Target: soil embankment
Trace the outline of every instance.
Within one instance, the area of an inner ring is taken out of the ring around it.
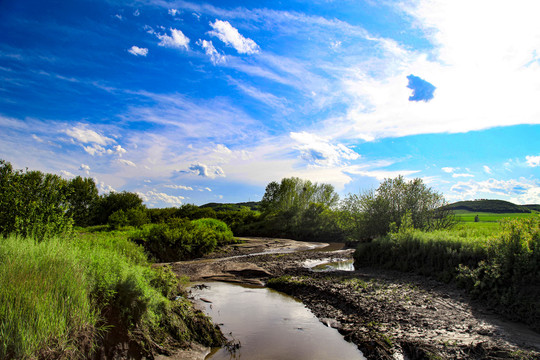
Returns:
[[[349,340],[355,343],[369,359],[394,359],[398,358],[419,359],[540,359],[540,334],[533,332],[523,325],[509,322],[468,297],[464,292],[451,285],[441,283],[428,278],[396,272],[373,269],[358,269],[354,271],[314,272],[304,266],[307,261],[326,259],[348,259],[352,257],[353,250],[290,252],[300,248],[313,248],[311,244],[278,239],[244,239],[244,244],[230,246],[213,258],[172,264],[173,269],[180,274],[188,275],[194,281],[216,280],[262,284],[268,282],[270,286],[301,299],[323,323],[338,329]],[[246,256],[252,252],[259,255]]]

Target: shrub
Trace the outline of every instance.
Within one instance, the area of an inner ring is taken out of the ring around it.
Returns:
[[[169,262],[189,259],[202,256],[216,249],[218,245],[223,245],[232,242],[234,239],[232,233],[225,223],[215,219],[202,219],[191,221],[186,219],[174,218],[163,224],[154,224],[143,227],[143,229],[131,237],[136,243],[143,245],[147,252],[159,261],[164,262]]]

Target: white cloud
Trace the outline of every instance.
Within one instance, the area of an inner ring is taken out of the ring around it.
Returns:
[[[137,167],[136,164],[131,161],[123,159],[119,159],[117,160],[120,164],[132,167]]]
[[[213,191],[208,187],[205,187],[204,190],[207,190],[209,192]]]
[[[232,26],[228,21],[222,21],[216,19],[214,23],[209,23],[215,31],[210,31],[209,34],[218,38],[227,45],[231,46],[236,49],[238,53],[243,54],[254,54],[259,52],[259,47],[253,40],[244,37],[239,33],[237,29]]]
[[[526,156],[526,161],[528,166],[531,167],[536,167],[540,166],[540,156]]]
[[[137,9],[133,12],[133,16],[137,17],[141,14],[140,13],[139,9]]]
[[[187,172],[204,177],[212,178],[221,177],[226,177],[225,173],[221,167],[216,165],[212,166],[208,166],[204,164],[198,163],[194,163],[189,167],[189,171]]]
[[[84,126],[74,127],[73,128],[62,131],[74,139],[86,144],[90,143],[102,145],[105,145],[116,142],[112,139],[98,133]]]
[[[466,173],[453,173],[452,176],[453,178],[464,177],[474,177],[474,175]]]
[[[448,167],[445,167],[441,168],[441,170],[447,173],[452,173],[458,169],[459,168]]]
[[[480,181],[470,180],[466,182],[459,182],[452,186],[450,191],[461,199],[467,199],[484,198],[486,194],[495,195],[499,198],[506,199],[515,203],[523,204],[526,203],[540,203],[540,194],[539,185],[536,180],[529,180],[522,178],[518,180],[513,179],[507,180],[498,180],[492,178],[484,181]]]
[[[227,58],[224,54],[222,54],[217,51],[212,43],[212,41],[208,41],[199,39],[200,40],[196,43],[199,45],[205,50],[206,55],[210,57],[212,64],[217,65],[222,64],[226,62]]]
[[[170,28],[171,36],[166,35],[156,34],[157,37],[161,40],[158,45],[160,46],[174,48],[183,48],[188,51],[190,39],[184,35],[182,31],[177,29]]]
[[[302,158],[311,164],[319,166],[338,166],[344,164],[346,160],[355,160],[361,157],[359,154],[343,145],[344,144],[332,145],[329,141],[318,136],[307,132],[291,132],[290,137],[299,144],[295,148],[300,151]]]
[[[178,13],[179,15],[179,11],[176,9],[172,8],[168,10],[168,14],[173,16],[173,17],[177,15]]]
[[[126,151],[121,145],[116,145],[111,149],[107,149],[106,153],[110,155],[111,154],[117,154],[120,158],[123,154],[127,153],[127,149]]]
[[[148,52],[148,49],[146,48],[140,48],[136,46],[132,46],[129,50],[128,48],[128,52],[136,56],[147,56]]]
[[[89,171],[90,170],[90,166],[85,164],[81,164],[79,170],[85,171]]]
[[[70,172],[65,170],[61,170],[61,176],[68,178],[72,178],[76,176],[74,174]]]
[[[122,15],[118,14],[115,14],[115,17],[120,20],[124,20],[123,19]]]
[[[111,186],[102,181],[100,181],[96,178],[94,178],[94,180],[96,184],[99,191],[99,192],[104,193],[116,192],[116,190]]]
[[[97,155],[101,155],[105,153],[107,153],[106,152],[105,148],[99,145],[95,144],[87,146],[83,146],[84,150],[89,154],[93,156]]]
[[[490,167],[486,165],[484,165],[483,168],[484,172],[486,172],[488,174],[492,174],[492,171]]]
[[[142,197],[143,201],[155,206],[156,205],[165,204],[171,206],[177,206],[182,205],[182,200],[185,198],[181,196],[174,196],[159,192],[153,191],[149,191],[145,193],[137,193]]]
[[[164,187],[174,189],[178,189],[182,190],[193,191],[193,188],[189,186],[177,185],[164,185]]]
[[[44,141],[44,140],[37,136],[38,135],[32,134],[32,138],[38,142],[41,143],[45,142]]]

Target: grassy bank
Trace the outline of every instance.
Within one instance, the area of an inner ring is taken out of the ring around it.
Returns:
[[[456,281],[474,294],[510,317],[527,323],[540,330],[540,253],[540,217],[536,217],[507,219],[501,222],[497,232],[491,229],[464,227],[448,231],[425,232],[409,229],[404,229],[359,245],[355,254],[355,261],[358,266],[376,266],[403,271],[409,271],[431,276],[447,281]]]
[[[72,238],[53,238],[39,243],[33,239],[12,236],[0,239],[0,359],[49,358],[86,358],[109,338],[111,334],[124,335],[125,341],[136,343],[142,353],[149,353],[157,347],[178,346],[194,339],[206,345],[218,345],[221,341],[220,334],[203,315],[194,311],[185,297],[179,296],[178,279],[167,269],[153,269],[148,262],[142,248],[115,233],[103,234],[89,234]]]

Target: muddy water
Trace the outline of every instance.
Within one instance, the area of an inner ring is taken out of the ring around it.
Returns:
[[[234,353],[223,348],[217,349],[206,358],[214,360],[227,359],[276,359],[289,360],[344,359],[366,359],[354,344],[346,342],[336,330],[325,326],[299,301],[276,291],[266,288],[256,288],[220,282],[205,283],[210,287],[192,291],[196,298],[201,299],[207,313],[220,327],[229,340],[234,340],[242,345]]]

